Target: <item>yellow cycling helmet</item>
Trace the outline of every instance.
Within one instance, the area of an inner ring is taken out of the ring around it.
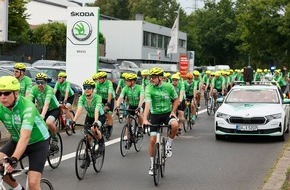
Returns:
[[[163,76],[166,78],[169,78],[171,75],[172,74],[168,72],[164,72]]]
[[[142,70],[141,73],[142,76],[146,76],[149,75],[149,70],[145,69],[146,70]]]
[[[164,71],[162,71],[164,70],[158,67],[153,67],[155,68],[151,68],[149,71],[149,75],[151,76],[152,75],[163,76]]]
[[[107,76],[107,73],[103,71],[101,71],[97,73],[97,79],[104,78],[108,77]]]
[[[93,80],[97,80],[98,79],[97,76],[98,78],[98,73],[94,73],[96,74],[93,74],[92,78]]]
[[[171,77],[172,80],[175,79],[179,80],[180,78],[181,77],[177,74],[173,74]]]
[[[20,85],[19,80],[12,76],[3,76],[1,77],[0,78],[0,91],[18,91],[20,89]]]
[[[44,73],[38,73],[37,75],[36,73],[35,80],[47,80],[47,75]]]
[[[25,64],[21,63],[17,63],[14,65],[14,69],[25,71],[26,69],[26,68]]]
[[[124,78],[125,78],[128,73],[124,72],[126,73],[122,73],[121,77]]]
[[[88,79],[83,82],[83,86],[90,86],[94,88],[95,87],[95,83],[92,79]]]
[[[204,73],[209,74],[212,72],[209,70],[208,70]]]
[[[264,69],[264,73],[267,73],[269,71],[266,69]]]
[[[200,75],[200,72],[196,70],[194,70],[193,73],[193,75],[198,76]]]
[[[125,75],[125,80],[136,80],[137,79],[137,75],[133,73],[127,73],[126,77]]]
[[[58,72],[58,77],[66,78],[67,76],[68,75],[64,72],[60,72],[59,74]]]
[[[216,72],[215,75],[216,76],[218,77],[221,76],[221,72]]]

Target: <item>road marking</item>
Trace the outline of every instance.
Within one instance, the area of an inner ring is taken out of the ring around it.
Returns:
[[[72,158],[75,157],[76,153],[77,152],[73,152],[62,156],[62,160],[60,161],[64,161]],[[105,142],[105,146],[109,146],[116,143],[120,142],[120,137],[113,139],[109,141]],[[201,114],[206,112],[206,109],[202,110],[197,113]],[[49,165],[47,161],[45,165],[46,166],[48,166]],[[192,136],[191,136],[191,138],[196,138]]]

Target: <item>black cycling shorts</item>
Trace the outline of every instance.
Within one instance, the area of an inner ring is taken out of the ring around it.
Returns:
[[[86,124],[92,125],[94,123],[95,119],[96,118],[90,117],[87,115],[86,114],[85,123]],[[103,127],[104,122],[105,124],[106,118],[105,114],[101,115],[100,114],[98,119],[101,123]]]
[[[173,120],[177,120],[174,118],[170,118],[169,116],[171,112],[167,112],[169,113],[159,114],[151,114],[151,124],[154,125],[161,124],[170,125],[170,122]],[[150,126],[150,132],[157,132],[157,127],[152,126],[151,128]]]
[[[48,111],[47,112],[45,116],[44,121],[46,121],[46,120],[49,116],[53,116],[55,119],[55,120],[59,117],[60,113],[60,108],[55,108],[55,109]]]
[[[110,104],[109,108],[111,109],[107,110],[113,112],[114,106],[114,100],[112,97]],[[108,102],[107,99],[102,99],[102,102],[104,105]]]
[[[186,106],[185,105],[185,100],[181,100],[183,101],[179,104],[178,109],[180,111],[184,111]]]
[[[42,173],[44,168],[45,163],[47,158],[49,146],[49,140],[47,139],[48,140],[38,142],[27,146],[27,147],[21,159],[25,157],[26,156],[28,156],[29,162],[29,171],[36,171]],[[16,148],[17,142],[16,142],[11,139],[1,148],[0,152],[2,152],[8,156],[9,157],[11,157],[14,152]]]

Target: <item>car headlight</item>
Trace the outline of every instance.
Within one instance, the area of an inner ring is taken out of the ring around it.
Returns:
[[[281,113],[277,113],[279,114],[276,114],[265,116],[268,121],[275,119],[281,119],[282,118],[282,114]]]
[[[219,118],[222,118],[226,120],[231,117],[230,116],[230,115],[223,113],[219,112],[218,111],[216,116]]]

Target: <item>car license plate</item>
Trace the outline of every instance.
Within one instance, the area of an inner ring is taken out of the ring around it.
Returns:
[[[257,131],[258,130],[258,126],[241,126],[237,125],[236,128],[237,130],[244,131]]]

